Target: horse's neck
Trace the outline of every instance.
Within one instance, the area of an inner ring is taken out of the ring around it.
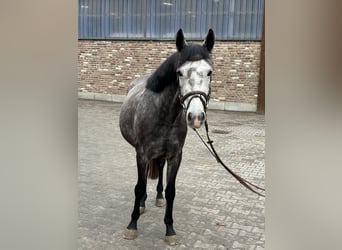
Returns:
[[[173,120],[176,119],[180,112],[182,112],[182,107],[180,103],[179,96],[179,90],[178,85],[174,84],[165,88],[160,94],[160,105],[165,112],[169,119]]]

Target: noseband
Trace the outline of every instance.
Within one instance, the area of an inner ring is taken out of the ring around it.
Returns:
[[[182,105],[185,110],[187,110],[191,102],[194,98],[199,98],[202,103],[205,110],[206,112],[207,107],[210,97],[210,90],[209,88],[209,93],[208,95],[205,93],[201,91],[192,91],[188,93],[183,96],[181,95],[179,96],[181,105]],[[189,101],[187,105],[187,107],[184,102],[188,97],[190,97]]]

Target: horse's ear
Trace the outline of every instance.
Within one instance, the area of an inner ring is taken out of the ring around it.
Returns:
[[[178,52],[181,52],[186,45],[187,47],[187,43],[184,37],[184,35],[182,29],[179,29],[176,35],[176,45]]]
[[[207,48],[209,52],[211,52],[213,48],[215,42],[215,38],[214,31],[211,29],[209,29],[208,33],[204,41],[203,46],[203,47]]]

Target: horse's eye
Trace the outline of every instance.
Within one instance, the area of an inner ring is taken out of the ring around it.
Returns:
[[[212,75],[212,71],[209,71],[207,75],[207,76],[211,76]]]
[[[178,76],[182,76],[184,75],[180,72],[182,71],[177,71]]]

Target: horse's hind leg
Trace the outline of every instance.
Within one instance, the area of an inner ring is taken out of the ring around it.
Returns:
[[[145,202],[147,198],[147,195],[146,190],[141,200],[140,201],[140,205],[139,210],[140,214],[143,214],[145,211]]]
[[[182,153],[179,153],[179,155],[169,160],[168,159],[167,174],[167,186],[165,190],[166,206],[166,210],[164,220],[164,222],[166,226],[166,234],[165,241],[170,245],[174,245],[178,244],[178,242],[176,238],[176,233],[173,227],[173,205],[175,194],[175,183],[178,170],[181,161],[182,155]]]
[[[165,205],[165,200],[163,196],[163,171],[165,163],[165,161],[164,159],[160,159],[159,161],[158,159],[159,169],[159,175],[158,182],[156,190],[157,191],[156,202],[156,206],[161,207]]]
[[[158,182],[156,190],[157,191],[156,202],[156,206],[161,207],[165,205],[165,200],[163,196],[163,169],[165,164],[165,160],[163,159],[158,159],[157,162],[159,169],[159,173]],[[145,202],[147,198],[147,193],[145,192],[140,202],[140,208],[139,206],[140,214],[143,214],[145,211]]]
[[[138,176],[138,180],[134,190],[135,194],[135,200],[134,207],[133,211],[131,215],[131,220],[124,232],[123,238],[128,239],[134,239],[138,236],[137,227],[137,222],[140,216],[140,210],[139,212],[140,202],[143,196],[146,192],[146,179],[147,181],[146,174],[146,162],[137,153],[137,160]]]

